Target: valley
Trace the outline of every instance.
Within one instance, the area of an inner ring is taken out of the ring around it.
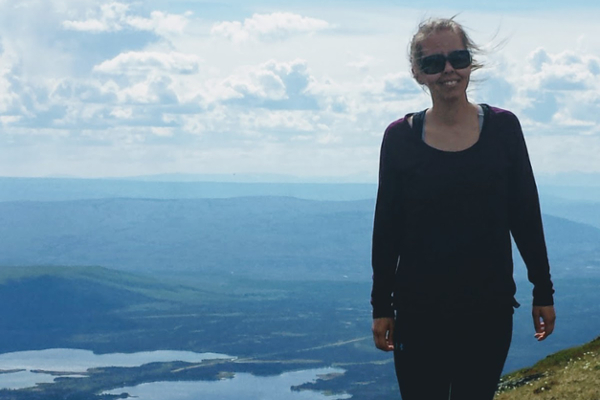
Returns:
[[[93,351],[94,357],[160,351],[224,354],[227,359],[199,361],[153,360],[129,366],[88,366],[76,376],[58,366],[26,367],[8,364],[0,368],[0,383],[30,372],[46,378],[40,385],[0,390],[0,399],[101,399],[124,398],[126,390],[136,393],[143,384],[164,385],[162,390],[172,390],[180,382],[187,382],[197,390],[210,390],[202,385],[217,382],[233,398],[239,398],[240,384],[268,378],[267,388],[282,382],[291,396],[329,396],[367,400],[392,397],[397,391],[391,355],[377,351],[372,344],[370,294],[370,240],[374,200],[359,199],[372,186],[270,186],[220,187],[229,190],[248,190],[247,197],[198,198],[208,186],[194,185],[171,194],[168,184],[129,185],[119,182],[62,182],[51,190],[49,181],[24,183],[0,179],[0,183],[20,189],[0,203],[0,348],[0,356],[57,349]],[[557,215],[543,214],[550,260],[556,289],[557,329],[550,339],[538,344],[534,339],[530,314],[531,288],[515,248],[515,276],[521,308],[516,310],[513,343],[504,371],[508,373],[529,366],[555,352],[591,341],[600,331],[600,228],[564,217],[578,208],[576,202],[560,203]],[[253,190],[291,190],[308,194],[323,188],[326,200],[258,195]],[[597,213],[600,208],[590,203],[585,210]],[[334,198],[341,187],[340,197],[360,197],[343,200]],[[132,197],[118,197],[118,193],[129,193]]]

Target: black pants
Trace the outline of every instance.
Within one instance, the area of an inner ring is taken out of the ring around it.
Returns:
[[[397,315],[395,327],[395,342],[394,359],[402,400],[493,400],[511,342],[513,307],[483,314],[443,316]]]

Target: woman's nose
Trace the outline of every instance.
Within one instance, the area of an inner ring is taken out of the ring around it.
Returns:
[[[446,61],[443,73],[447,73],[452,72],[454,71],[454,67],[451,64],[449,60],[446,60]]]

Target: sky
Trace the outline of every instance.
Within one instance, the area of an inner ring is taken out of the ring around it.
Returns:
[[[430,106],[430,96],[411,78],[406,48],[421,19],[456,16],[473,39],[487,51],[480,58],[486,67],[473,73],[468,99],[512,110],[521,121],[536,175],[579,172],[600,173],[600,16],[600,4],[594,1],[510,0],[499,2],[471,1],[409,1],[360,0],[212,1],[0,0],[0,176],[34,177],[57,176],[90,177],[119,177],[162,174],[201,174],[291,176],[309,180],[376,182],[379,150],[383,132],[392,121]]]

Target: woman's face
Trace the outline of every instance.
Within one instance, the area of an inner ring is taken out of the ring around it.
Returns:
[[[417,64],[415,77],[419,83],[427,86],[434,101],[444,101],[453,100],[460,97],[464,97],[469,81],[471,70],[471,66],[460,69],[455,69],[447,60],[443,72],[432,74],[425,74]],[[423,57],[438,54],[442,54],[446,56],[453,51],[465,49],[460,36],[451,30],[445,30],[433,33],[421,42]]]

